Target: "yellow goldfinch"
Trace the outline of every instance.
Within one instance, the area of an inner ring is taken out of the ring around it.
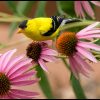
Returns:
[[[26,20],[22,21],[19,25],[19,28],[18,33],[22,33],[33,40],[40,41],[48,40],[52,39],[58,35],[59,31],[59,27],[65,24],[72,22],[81,21],[77,19],[66,19],[63,17],[57,16],[53,16],[51,17],[47,17],[49,18],[45,17],[33,18],[34,19]]]

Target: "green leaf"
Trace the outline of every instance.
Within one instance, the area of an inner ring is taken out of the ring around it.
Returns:
[[[6,45],[1,43],[0,44],[0,49],[4,48],[5,46],[6,48]]]
[[[36,67],[37,73],[37,77],[42,79],[39,81],[39,84],[43,92],[48,99],[53,99],[54,98],[52,93],[50,85],[48,81],[48,79],[45,73],[41,67],[42,66],[37,65]]]
[[[9,33],[9,37],[10,39],[13,35],[16,28],[18,24],[16,23],[12,23],[10,26],[10,28],[8,32]]]
[[[74,9],[74,1],[60,1],[61,9],[66,13],[72,17],[75,17],[76,15]]]
[[[18,3],[17,10],[18,14],[22,16],[24,16],[24,13],[25,15],[29,13],[31,9],[35,2],[36,1],[21,1]]]
[[[86,99],[86,97],[80,83],[79,80],[78,81],[72,73],[71,75],[71,83],[75,94],[77,99]]]
[[[56,1],[56,3],[58,14],[66,16],[67,18],[71,16],[62,9],[60,1]]]
[[[96,39],[93,43],[100,45],[100,39]]]
[[[45,16],[45,11],[46,1],[39,1],[38,4],[37,11],[36,9],[35,17],[40,17],[43,16],[41,17]]]
[[[6,2],[8,6],[14,14],[17,13],[16,6],[16,2],[14,1],[6,1]]]

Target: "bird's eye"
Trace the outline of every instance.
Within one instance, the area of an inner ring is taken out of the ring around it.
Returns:
[[[28,20],[26,20],[22,21],[19,25],[19,28],[22,28],[23,29],[27,27],[26,25]]]

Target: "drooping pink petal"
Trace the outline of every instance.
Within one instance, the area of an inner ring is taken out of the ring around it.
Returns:
[[[30,77],[32,77],[35,73],[36,75],[36,71],[32,71],[30,72],[24,73],[20,75],[9,78],[11,79],[9,80],[13,82],[14,81],[22,81],[20,80],[24,81]]]
[[[28,64],[31,64],[29,63],[33,60],[29,59],[25,59],[23,60],[18,63],[13,67],[9,70],[8,76],[12,75],[15,71],[22,69],[20,68]],[[25,66],[24,69],[25,71]],[[27,70],[27,67],[26,68]]]
[[[26,95],[29,96],[33,96],[38,95],[40,94],[36,92],[32,92],[23,90],[15,89],[11,89],[12,92],[16,94]]]
[[[15,80],[15,82],[11,82],[11,85],[22,86],[31,85],[39,81],[39,79],[34,79],[36,80],[32,80],[20,81],[16,82]]]
[[[4,69],[8,66],[7,65],[11,59],[12,55],[16,52],[16,49],[14,49],[9,51],[5,54],[5,55],[4,59],[1,66],[2,66],[2,70],[4,73]]]
[[[58,54],[55,50],[49,49],[42,51],[41,55],[42,54],[47,55],[57,56]]]
[[[15,96],[10,92],[9,91],[8,96],[10,99],[19,99]]]
[[[1,97],[0,95],[0,99],[10,99],[10,98],[7,94]]]
[[[77,52],[76,55],[73,57],[76,58],[76,56],[78,60],[77,61],[80,65],[83,71],[87,73],[91,70],[92,70],[92,68],[88,66],[90,65],[86,64],[86,63]],[[87,66],[85,65],[89,65]],[[84,62],[85,62],[85,63],[84,64]]]
[[[81,60],[82,64],[83,66],[84,64],[84,68],[85,66],[88,70],[93,71],[93,69],[88,63],[84,61],[80,53],[76,53],[80,60]]]
[[[69,62],[71,66],[72,67],[70,67],[72,72],[78,80],[79,77],[78,72],[78,71],[74,64],[74,58],[70,56],[69,58]]]
[[[88,71],[87,73],[88,70],[84,68],[84,66],[82,64],[83,60],[80,60],[77,56],[78,55],[76,54],[73,56],[74,60],[74,66],[77,68],[78,72],[78,73],[82,73],[84,76],[88,77]],[[77,58],[77,59],[76,61],[76,56]]]
[[[76,36],[80,36],[86,34],[84,33],[92,29],[98,25],[99,23],[100,25],[100,22],[96,22],[92,24],[83,29],[76,34]]]
[[[53,62],[56,61],[56,58],[51,56],[46,55],[42,55],[40,59],[42,59],[49,62]]]
[[[100,34],[100,30],[88,30],[90,31],[86,31],[83,35],[77,35],[78,40],[79,39],[85,36],[94,34],[95,35],[100,35],[99,32]]]
[[[92,3],[97,6],[100,6],[100,1],[89,1]]]
[[[84,48],[88,48],[93,49],[99,51],[100,51],[100,46],[99,46],[95,44],[86,42],[81,42],[81,41],[77,43],[77,45]]]
[[[85,17],[81,3],[81,1],[75,1],[74,5],[75,9],[75,11],[76,15],[84,18]]]
[[[32,97],[27,97],[29,96],[25,95],[24,96],[19,94],[19,95],[12,92],[10,92],[10,98],[13,99],[32,99]]]
[[[90,52],[83,48],[79,46],[78,47],[77,45],[76,50],[84,56],[92,61],[97,63],[97,60],[96,59]]]
[[[41,41],[43,42],[47,44],[49,45],[47,46],[51,46],[53,42],[51,41],[53,40],[49,40],[45,41]]]
[[[95,17],[94,16],[94,12],[88,1],[81,1],[82,5],[84,9],[90,17],[94,19]]]
[[[21,67],[12,73],[7,76],[10,78],[10,79],[21,75],[21,74],[25,73],[25,69],[26,71],[30,69],[28,68],[32,66],[31,62],[30,64],[26,64],[26,65]]]
[[[48,70],[42,59],[39,59],[38,62],[44,71],[48,72]]]
[[[7,55],[9,57],[10,55],[13,55],[14,52],[16,52],[16,49],[13,50],[11,50],[3,54],[0,59],[0,69],[2,71],[3,68],[3,69],[6,63],[8,63],[8,62],[6,62],[8,59],[7,59]],[[4,64],[5,61],[5,64]],[[6,61],[5,60],[6,60]]]
[[[95,34],[99,33],[100,35],[100,30],[90,30],[86,32],[85,31],[84,35]]]
[[[83,37],[83,39],[96,38],[100,38],[100,34],[89,34],[89,35],[77,36],[78,39],[82,39]]]
[[[5,70],[5,72],[8,76],[8,73],[12,67],[16,65],[18,63],[19,63],[20,60],[23,59],[24,56],[22,55],[20,56],[19,56],[13,59],[9,62],[8,66]]]
[[[31,99],[33,98],[26,95],[16,94],[11,91],[10,93],[9,91],[9,95],[10,99]]]

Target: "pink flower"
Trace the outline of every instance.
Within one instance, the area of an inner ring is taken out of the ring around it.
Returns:
[[[18,99],[18,98],[22,99],[26,99],[26,98],[28,99],[33,98],[39,94],[35,92],[32,92],[19,89],[16,89],[16,87],[30,85],[35,83],[38,82],[39,79],[34,79],[36,80],[30,79],[28,78],[30,78],[37,73],[36,72],[36,71],[33,70],[29,72],[25,72],[32,66],[31,61],[31,60],[27,58],[23,58],[25,57],[23,55],[19,56],[17,56],[14,58],[12,58],[13,55],[16,51],[16,49],[12,50],[11,50],[5,53],[0,55],[0,98],[9,99]]]
[[[99,24],[100,24],[99,22],[97,22],[85,28],[76,34],[72,32],[65,32],[60,35],[57,40],[56,46],[59,52],[69,57],[69,62],[71,66],[71,70],[76,77],[78,78],[78,74],[81,73],[86,76],[88,77],[89,70],[90,71],[93,69],[82,59],[86,58],[93,62],[97,63],[97,60],[96,59],[90,51],[89,53],[89,49],[92,49],[100,51],[100,46],[97,45],[90,42],[82,41],[82,39],[98,38],[100,38],[100,29],[98,28],[94,28]]]
[[[38,41],[34,41],[30,44],[28,45],[27,52],[27,56],[33,60],[33,62],[39,64],[42,68],[44,70],[47,72],[48,72],[48,70],[45,64],[45,62],[52,62],[56,60],[54,56],[58,55],[56,54],[58,53],[54,50],[48,47],[52,44],[52,41],[50,40],[47,41],[43,41],[39,42]]]
[[[78,17],[85,18],[85,14],[84,11],[92,18],[94,19],[95,18],[93,9],[92,8],[90,4],[89,5],[89,1],[79,1],[75,1],[74,6],[75,4],[75,10],[76,14]],[[92,3],[97,6],[100,6],[100,2],[98,1],[90,1]]]

